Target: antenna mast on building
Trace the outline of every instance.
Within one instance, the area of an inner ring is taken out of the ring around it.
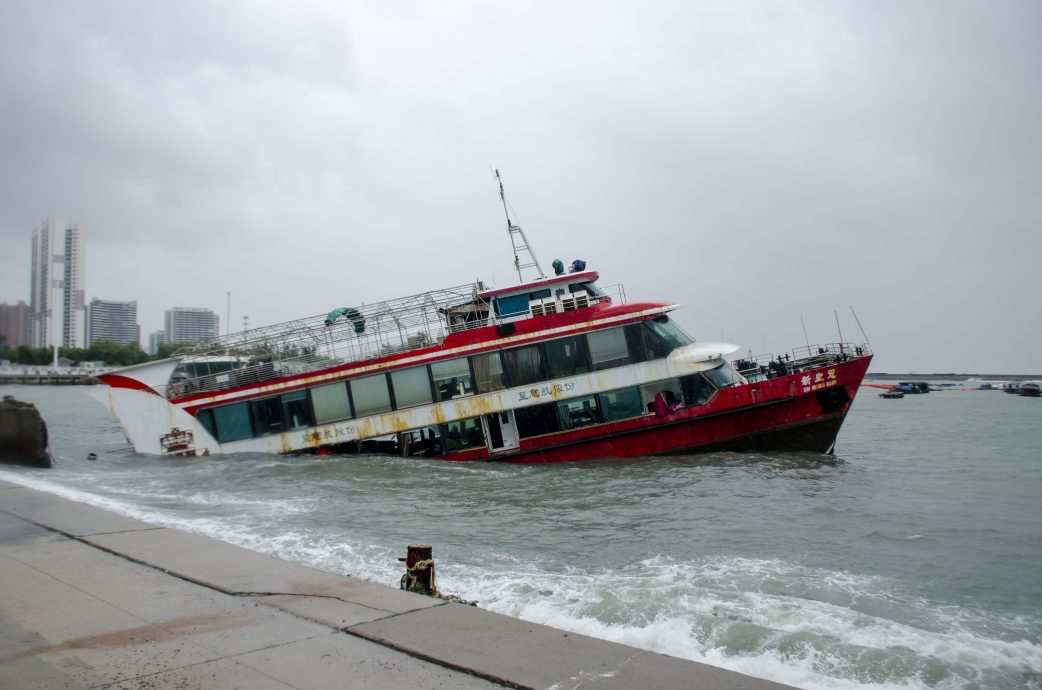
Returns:
[[[542,279],[546,277],[521,227],[513,223],[510,218],[504,188],[498,169],[494,170],[499,187],[499,191],[507,221],[508,232],[510,236],[514,255],[514,265],[521,282],[525,282],[522,273],[522,269],[529,268],[534,268],[538,274],[538,278]],[[526,263],[522,263],[520,256],[522,252],[526,252],[530,260]]]

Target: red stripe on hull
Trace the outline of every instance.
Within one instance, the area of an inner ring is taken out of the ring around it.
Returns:
[[[146,391],[158,396],[160,394],[149,386],[133,378],[116,374],[109,373],[98,376],[98,379],[112,388],[120,388]]]

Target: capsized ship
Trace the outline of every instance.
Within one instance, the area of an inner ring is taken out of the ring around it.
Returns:
[[[199,455],[256,452],[287,454],[365,451],[469,461],[549,462],[732,450],[831,452],[845,416],[872,359],[867,344],[841,343],[802,347],[785,354],[729,361],[738,345],[693,340],[669,315],[680,305],[662,302],[628,302],[620,285],[602,290],[598,274],[577,260],[568,271],[556,260],[554,276],[544,275],[520,228],[507,218],[520,284],[495,290],[477,282],[378,303],[337,308],[327,314],[243,332],[185,348],[169,359],[125,368],[98,377],[107,385],[95,394],[113,412],[137,452],[161,455]],[[536,279],[522,280],[522,268],[535,268]]]
[[[721,449],[830,451],[871,358],[866,344],[834,343],[797,349],[784,356],[727,361],[738,345],[693,340],[669,317],[679,304],[624,301],[622,289],[601,290],[598,272],[583,270],[530,281],[509,289],[487,289],[476,283],[358,307],[338,309],[326,315],[240,333],[182,350],[173,358],[118,370],[99,377],[108,387],[96,392],[119,420],[136,451],[166,456],[250,452],[287,453],[380,450],[458,460],[501,460],[535,462],[696,452]]]

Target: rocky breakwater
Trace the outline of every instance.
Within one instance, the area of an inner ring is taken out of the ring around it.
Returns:
[[[0,463],[16,464],[48,468],[52,466],[52,458],[48,448],[48,436],[46,424],[39,412],[33,404],[19,401],[7,394],[0,403]]]

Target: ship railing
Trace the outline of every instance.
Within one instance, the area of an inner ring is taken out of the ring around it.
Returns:
[[[492,315],[490,325],[505,323],[535,316],[541,316],[572,311],[576,310],[577,302],[574,295],[568,294],[563,299],[549,298],[543,300],[537,313],[532,303],[524,309],[516,312],[502,314],[498,316]],[[588,294],[582,307],[590,307],[606,302],[614,304],[626,304],[626,299],[624,287],[621,283],[607,286],[597,286],[602,294],[598,295]]]
[[[173,354],[182,364],[163,394],[173,397],[225,389],[391,355],[441,344],[449,331],[447,316],[456,306],[482,304],[475,295],[485,288],[478,282],[382,302],[363,304],[280,324],[256,328],[185,347]],[[233,358],[237,364],[229,371],[190,375],[186,365],[216,357]]]
[[[780,355],[770,353],[742,358],[733,361],[732,365],[743,377],[752,382],[827,366],[872,353],[867,344],[843,342],[809,346],[802,346]]]

